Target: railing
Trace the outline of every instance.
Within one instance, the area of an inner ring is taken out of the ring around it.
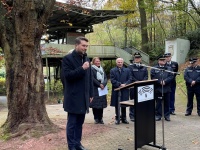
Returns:
[[[114,59],[118,57],[122,57],[124,59],[124,63],[127,65],[130,64],[130,60],[133,59],[132,56],[133,53],[138,52],[140,52],[142,56],[143,63],[148,64],[149,64],[149,55],[141,51],[134,49],[130,49],[132,50],[132,54],[128,53],[128,52],[122,49],[112,46],[93,45],[92,46],[91,44],[88,48],[87,52],[89,57],[91,58],[96,57],[98,57],[106,59]],[[62,57],[66,55],[71,49],[74,49],[74,45],[64,44],[58,44],[48,43],[50,44],[45,44],[45,47],[51,47],[59,49],[61,51],[60,53],[52,54],[47,53],[43,52],[43,57]]]

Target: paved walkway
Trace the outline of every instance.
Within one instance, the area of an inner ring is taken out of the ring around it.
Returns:
[[[114,116],[115,116],[113,107],[107,107],[104,111],[104,120],[105,124],[103,125],[98,124],[94,124],[93,115],[91,109],[89,114],[86,115],[85,123],[84,126],[98,127],[99,130],[93,135],[87,136],[83,135],[82,144],[90,150],[116,150],[120,149],[127,150],[134,150],[134,124],[132,121],[129,125],[124,124],[116,125],[114,123]],[[164,121],[164,135],[165,147],[170,150],[200,150],[200,118],[196,112],[196,104],[194,105],[194,109],[192,115],[188,117],[184,116],[186,103],[186,98],[183,94],[179,93],[177,96],[176,106],[176,115],[171,117],[171,122]],[[47,110],[48,114],[51,119],[66,119],[67,114],[63,111],[62,104],[56,105],[47,105]],[[162,129],[162,121],[158,121],[160,122],[156,122],[156,145],[163,146]],[[6,108],[1,112],[0,119],[0,124],[5,121],[7,112]],[[148,146],[144,146],[138,150],[155,150],[159,148],[155,148]],[[67,148],[65,147],[63,150]],[[128,108],[127,111],[128,114]]]

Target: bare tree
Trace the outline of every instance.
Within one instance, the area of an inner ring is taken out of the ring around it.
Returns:
[[[147,47],[148,42],[148,38],[147,25],[146,12],[144,6],[144,0],[138,0],[139,11],[140,13],[141,29],[142,45],[142,51],[145,51],[143,52],[148,53],[148,45]]]

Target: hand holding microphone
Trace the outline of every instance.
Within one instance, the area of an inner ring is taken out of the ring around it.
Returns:
[[[89,68],[89,62],[84,62],[84,64],[82,66],[83,69],[85,70]]]
[[[83,62],[82,68],[85,70],[89,68],[89,62],[87,60],[87,53],[84,53],[83,56],[84,64]]]

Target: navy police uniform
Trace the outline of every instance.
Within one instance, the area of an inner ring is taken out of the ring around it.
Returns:
[[[147,80],[148,78],[148,72],[146,67],[141,66],[141,64],[139,63],[134,63],[132,64],[131,64],[127,67],[130,69],[131,73],[131,82],[141,81],[143,80]],[[130,106],[129,112],[129,116],[132,121],[134,121],[134,106]],[[134,99],[134,90],[132,87],[130,90],[130,98],[131,100]],[[135,58],[140,58],[142,57],[139,52],[136,52],[134,55]]]
[[[187,67],[184,73],[184,78],[186,83],[187,91],[187,105],[186,114],[184,115],[188,116],[191,115],[193,108],[193,99],[194,95],[196,95],[197,105],[197,112],[200,117],[200,66],[190,66],[188,67]],[[191,64],[195,63],[198,60],[195,58],[191,58],[190,61]],[[195,84],[193,85],[192,86],[192,81],[195,81]]]
[[[176,75],[178,74],[174,74],[173,77],[174,77],[172,81],[171,80],[171,85],[170,100],[170,114],[176,115],[175,114],[175,98],[176,84]],[[166,65],[172,68],[173,72],[178,72],[178,63],[174,61],[169,61],[171,62],[167,62]],[[165,53],[165,55],[164,53],[165,57],[171,57],[171,53]]]
[[[156,119],[157,121],[161,120],[162,114],[162,97],[164,101],[164,116],[167,121],[170,121],[169,101],[170,98],[171,86],[170,84],[173,79],[173,77],[172,73],[164,71],[165,70],[172,71],[172,69],[165,64],[164,66],[160,66],[159,64],[153,67],[158,68],[158,69],[151,69],[151,79],[158,79],[155,84],[155,90],[156,108]],[[164,56],[161,56],[157,59],[165,59]],[[164,81],[165,83],[166,84],[162,86],[161,83],[161,81]],[[162,95],[162,91],[163,93],[163,98]],[[161,70],[158,70],[159,68]]]

